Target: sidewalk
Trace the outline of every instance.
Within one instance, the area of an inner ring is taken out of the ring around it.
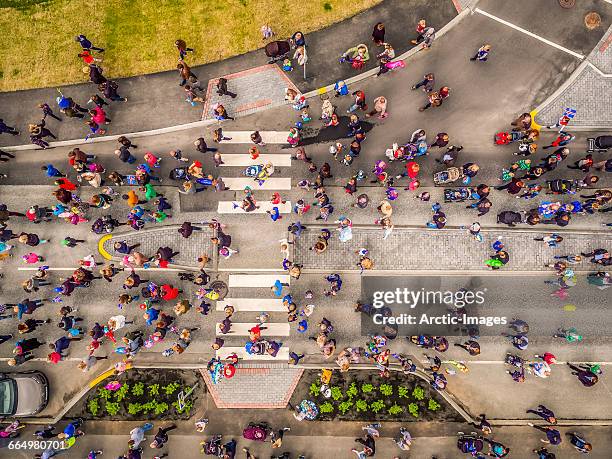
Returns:
[[[601,247],[609,246],[612,242],[612,234],[603,232],[581,233],[566,231],[562,232],[564,239],[559,248],[551,248],[543,242],[537,242],[532,239],[548,232],[540,228],[536,230],[483,230],[484,243],[478,243],[467,230],[455,229],[434,230],[419,228],[396,228],[387,239],[383,240],[383,231],[376,227],[353,227],[353,239],[344,244],[338,240],[334,224],[324,226],[333,232],[326,252],[319,254],[309,249],[317,242],[321,230],[311,224],[294,243],[295,262],[302,264],[305,269],[330,271],[347,270],[357,270],[358,252],[361,248],[367,248],[374,263],[374,270],[407,271],[491,271],[484,263],[494,253],[490,246],[497,238],[502,240],[510,257],[509,263],[503,267],[503,271],[547,271],[543,264],[551,263],[553,255],[561,255],[588,251]],[[594,265],[586,262],[573,268],[577,271],[591,271],[596,269]]]
[[[370,35],[375,22],[384,21],[387,33],[386,38],[394,47],[397,55],[409,49],[414,28],[419,19],[424,18],[438,30],[458,14],[451,0],[386,0],[379,5],[354,17],[319,31],[306,35],[308,46],[307,78],[304,82],[302,69],[297,64],[293,72],[286,74],[301,91],[308,91],[357,74],[348,64],[339,64],[337,60],[345,50],[360,43],[366,43],[370,50],[370,65],[361,71],[376,67],[375,54],[381,51],[372,44]],[[118,80],[120,94],[130,100],[126,103],[113,101],[107,111],[113,123],[107,126],[109,135],[154,129],[201,120],[203,106],[199,105],[193,107],[185,102],[184,90],[178,86],[179,80],[176,70]],[[40,111],[36,106],[44,101],[56,109],[57,88],[44,88],[0,94],[1,117],[10,125],[21,131],[20,136],[0,135],[0,145],[17,145],[29,143],[26,124],[40,120]],[[222,76],[245,71],[267,64],[268,59],[261,49],[222,61],[192,68],[204,87],[212,80]],[[67,119],[60,123],[52,119],[48,120],[48,128],[61,140],[84,138],[88,131],[81,120]],[[84,106],[96,89],[89,82],[62,88],[62,92]],[[241,95],[238,90],[238,97],[231,103],[243,107],[253,102],[251,92]],[[255,71],[252,79],[244,78],[239,87],[256,86],[260,79]],[[279,93],[275,88],[276,95],[271,103],[279,103],[278,95],[284,91],[283,83]],[[234,90],[230,80],[229,91]],[[112,80],[114,75],[105,75]],[[264,88],[263,95],[270,89]]]

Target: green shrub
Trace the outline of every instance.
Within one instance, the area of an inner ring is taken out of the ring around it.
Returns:
[[[309,392],[310,396],[315,397],[319,395],[320,393],[320,385],[314,382],[310,384]]]
[[[370,404],[370,408],[372,412],[376,413],[376,414],[385,407],[384,401],[382,400],[376,400]]]
[[[193,406],[193,402],[191,401],[186,401],[183,406],[183,410],[179,408],[178,401],[176,401],[172,403],[178,414],[189,414],[189,413]],[[166,405],[166,410],[168,406],[164,403],[157,405],[160,407],[164,405]],[[156,412],[157,412],[157,406],[156,408]]]
[[[428,409],[432,411],[436,411],[441,408],[441,405],[436,401],[435,400],[430,398],[428,401]]]
[[[328,12],[332,10],[332,4],[328,2],[325,2],[323,5],[324,10]]]
[[[425,397],[425,392],[420,386],[416,386],[413,391],[412,394],[413,397],[417,400],[423,400]]]
[[[331,413],[335,410],[334,409],[333,405],[329,402],[325,402],[319,406],[319,409],[321,413]]]
[[[367,411],[368,405],[366,401],[362,399],[360,399],[355,402],[356,411],[359,412],[363,412]]]
[[[117,402],[121,402],[126,396],[128,394],[129,388],[129,384],[125,383],[115,392],[115,399]]]
[[[98,396],[102,399],[106,400],[107,402],[112,396],[112,392],[102,387],[100,388],[98,388]]]
[[[99,409],[99,405],[98,398],[93,398],[88,402],[87,406],[88,410],[94,417],[98,415]]]
[[[157,415],[165,413],[168,409],[169,407],[167,403],[163,402],[161,403],[157,403],[154,408],[154,413]],[[186,403],[185,406],[185,410],[187,406],[187,404]]]
[[[409,388],[404,386],[398,386],[398,396],[401,398],[409,398],[408,394],[409,392]]]
[[[176,382],[172,382],[167,385],[162,387],[166,395],[172,395],[180,386],[180,384]]]
[[[353,405],[353,402],[349,401],[344,401],[338,405],[338,408],[341,413],[341,414],[345,414]]]
[[[394,404],[388,409],[388,413],[391,415],[397,415],[403,412],[403,408],[400,406],[396,404]]]
[[[142,405],[139,403],[129,403],[128,408],[128,414],[133,415],[138,414],[142,409]]]
[[[338,386],[334,386],[332,387],[331,388],[331,396],[334,401],[338,401],[343,398],[343,394],[341,388]]]
[[[364,393],[368,393],[372,392],[374,387],[373,386],[372,384],[362,384],[361,389],[362,392]]]
[[[391,396],[393,393],[393,386],[388,384],[381,384],[379,388],[380,393],[385,396]]]
[[[120,408],[120,407],[119,403],[115,402],[110,402],[106,401],[105,408],[108,414],[112,416],[117,414],[119,412]]]
[[[154,409],[157,404],[157,402],[156,400],[153,400],[141,405],[142,409],[145,414]]]
[[[159,395],[159,388],[160,388],[159,384],[151,384],[153,385],[149,385],[148,388],[149,396],[152,397]]]
[[[417,404],[415,403],[410,403],[408,406],[408,410],[413,417],[417,418],[419,417],[419,408]]]
[[[355,382],[352,382],[348,389],[347,388],[346,394],[349,399],[352,399],[353,397],[358,395],[358,390],[356,386]]]
[[[132,391],[131,391],[134,396],[139,396],[144,394],[144,385],[142,382],[138,382],[132,387]]]

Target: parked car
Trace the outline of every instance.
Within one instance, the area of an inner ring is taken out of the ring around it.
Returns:
[[[48,400],[48,381],[46,377],[42,372],[36,371],[31,371],[27,372],[0,373],[0,417],[31,416],[41,411],[46,407]]]

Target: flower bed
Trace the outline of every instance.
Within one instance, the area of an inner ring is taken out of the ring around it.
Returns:
[[[195,372],[191,371],[163,370],[130,370],[120,376],[108,378],[93,388],[88,394],[77,406],[75,416],[80,416],[92,420],[162,420],[189,419],[193,414],[195,401],[202,392],[204,385]],[[198,386],[190,396],[186,397],[182,410],[178,402],[178,395],[181,391],[185,393],[199,381]],[[117,380],[121,385],[117,390],[111,390],[105,386]]]
[[[320,391],[321,386],[318,371],[306,371],[292,397],[292,403],[295,405],[305,398],[314,401],[320,410],[318,420],[379,421],[433,421],[462,422],[462,418],[440,395],[419,378],[409,375],[393,372],[389,378],[381,378],[377,372],[365,371],[352,371],[345,373],[334,371],[330,384],[331,396],[326,399]]]

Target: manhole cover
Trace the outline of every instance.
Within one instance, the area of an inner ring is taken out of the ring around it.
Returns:
[[[600,26],[601,22],[601,16],[597,13],[595,12],[591,12],[586,15],[584,20],[586,25],[587,29],[592,30]]]
[[[575,6],[575,0],[559,0],[559,3],[561,7],[566,8],[571,8]]]

